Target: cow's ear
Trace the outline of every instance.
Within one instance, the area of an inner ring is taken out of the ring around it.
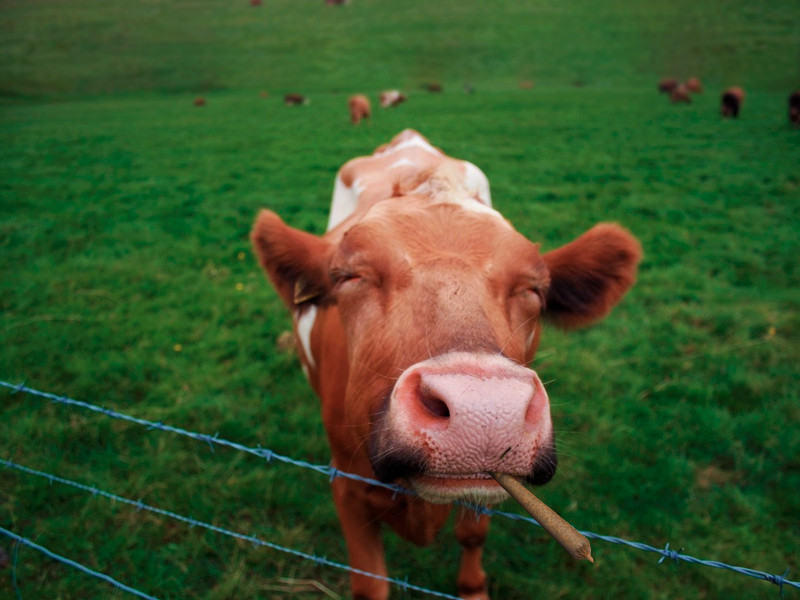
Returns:
[[[545,317],[563,328],[582,327],[603,318],[621,299],[635,281],[638,264],[641,258],[641,245],[631,234],[618,225],[605,223],[597,225],[569,244],[544,254],[543,258],[549,269],[551,280],[545,303]]]
[[[330,259],[332,247],[330,243],[317,236],[289,227],[272,211],[262,210],[257,217],[250,237],[258,259],[282,299],[290,308],[303,303],[320,301],[330,288],[327,265]]]

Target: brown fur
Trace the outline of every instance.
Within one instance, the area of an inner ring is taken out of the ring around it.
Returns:
[[[800,90],[794,92],[790,95],[788,100],[789,112],[788,114],[790,123],[796,126],[800,126]]]
[[[674,78],[665,78],[659,81],[658,88],[659,92],[666,93],[670,93],[679,85],[679,81]]]
[[[721,112],[722,116],[728,118],[728,117],[737,118],[738,116],[745,97],[745,93],[743,89],[739,87],[732,87],[724,91],[721,97]]]
[[[374,478],[370,448],[382,431],[372,428],[401,371],[418,361],[454,350],[482,349],[501,353],[522,365],[534,360],[542,318],[566,328],[585,326],[603,317],[632,285],[640,255],[639,243],[627,232],[613,223],[598,225],[568,245],[540,255],[538,247],[494,215],[441,200],[448,190],[467,189],[454,179],[459,172],[456,160],[428,153],[432,162],[415,177],[438,179],[431,195],[371,197],[371,210],[360,212],[320,238],[290,227],[271,211],[261,211],[250,234],[259,260],[287,306],[302,313],[314,304],[318,311],[311,334],[311,350],[316,364],[312,368],[304,356],[311,384],[322,402],[322,415],[336,468]],[[452,506],[432,503],[339,477],[332,482],[334,500],[353,568],[386,576],[380,522],[419,546],[429,543],[448,518]],[[459,593],[474,598],[489,598],[480,556],[490,520],[460,511],[455,527],[462,554],[457,580]],[[354,573],[351,577],[353,596],[368,600],[385,600],[389,593],[387,583]],[[359,182],[374,168],[377,180],[390,163],[355,160],[344,166],[339,177],[346,181],[349,170],[360,169]],[[305,292],[298,305],[296,290]]]
[[[684,84],[680,84],[674,88],[670,94],[670,101],[673,103],[691,103],[692,101],[691,97],[687,88]]]
[[[701,81],[696,77],[692,77],[685,82],[685,86],[688,91],[695,94],[702,93],[703,89]]]
[[[369,120],[371,117],[371,107],[369,99],[363,95],[354,95],[348,99],[348,105],[351,121],[352,124],[356,125],[363,119]]]
[[[287,106],[292,106],[303,105],[308,104],[308,99],[304,96],[300,94],[296,93],[289,93],[284,96],[284,104]]]

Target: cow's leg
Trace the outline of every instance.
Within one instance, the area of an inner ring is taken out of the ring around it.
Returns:
[[[349,563],[352,568],[387,577],[380,523],[367,502],[364,484],[338,477],[332,483],[333,498],[349,554]],[[351,587],[354,600],[386,600],[389,595],[389,585],[386,581],[351,572]]]
[[[489,600],[486,574],[483,569],[482,564],[483,548],[488,532],[490,518],[483,513],[477,517],[474,511],[464,507],[459,507],[455,529],[456,536],[462,548],[461,560],[457,578],[458,592],[460,597],[466,600]]]

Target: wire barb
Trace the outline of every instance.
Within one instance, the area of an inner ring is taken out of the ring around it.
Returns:
[[[12,384],[0,379],[0,386],[12,390],[12,393],[22,392],[67,405],[87,409],[107,416],[143,426],[150,430],[158,430],[185,436],[198,441],[205,441],[210,444],[223,446],[264,458],[269,462],[274,460],[327,475],[332,482],[338,476],[391,490],[396,494],[416,495],[413,491],[398,485],[385,483],[336,469],[332,466],[318,465],[284,456],[267,449],[249,447],[213,436],[198,433],[132,416],[84,402],[30,388],[23,384]],[[670,549],[668,542],[663,549],[642,543],[587,531],[580,531],[585,537],[662,555],[659,564],[667,558],[714,568],[723,569],[767,581],[778,586],[782,598],[785,585],[800,589],[800,582],[787,579],[788,567],[782,576],[752,569],[694,557]],[[9,461],[0,459],[0,466],[10,467],[48,479],[51,486],[55,482],[71,485],[92,493],[135,506],[139,510],[147,510],[186,522],[192,526],[199,525],[220,533],[250,541],[250,537],[225,530],[216,526],[205,524],[188,517],[146,505],[141,500],[134,501],[61,478],[54,475],[30,469]],[[481,505],[464,502],[456,503],[475,511],[476,520],[482,514],[501,517],[540,526],[536,520],[525,515],[496,510]],[[400,586],[400,581],[359,570],[324,559],[327,565],[387,581]],[[253,543],[312,560],[311,556],[305,553],[259,540]],[[459,600],[455,597],[408,584],[408,589],[439,597]],[[0,528],[0,533],[6,532]]]

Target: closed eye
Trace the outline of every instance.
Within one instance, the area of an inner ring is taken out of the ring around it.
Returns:
[[[330,279],[334,286],[337,286],[349,282],[358,280],[362,277],[355,272],[343,269],[332,269],[329,274]]]

